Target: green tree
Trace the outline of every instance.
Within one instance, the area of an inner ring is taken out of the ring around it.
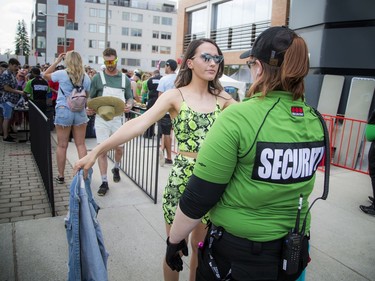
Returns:
[[[17,26],[17,31],[15,39],[15,53],[16,55],[20,55],[29,56],[30,52],[30,48],[28,34],[26,29],[26,25],[24,20],[20,21],[19,19]]]

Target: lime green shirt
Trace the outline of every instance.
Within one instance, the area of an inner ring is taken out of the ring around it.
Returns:
[[[259,242],[270,241],[283,237],[295,225],[299,196],[303,194],[303,205],[301,215],[301,225],[308,208],[308,197],[312,191],[315,180],[315,171],[324,154],[324,135],[321,123],[313,110],[302,101],[293,101],[291,93],[279,91],[269,93],[263,98],[258,94],[246,101],[238,104],[232,105],[222,112],[209,132],[200,150],[193,174],[206,181],[221,184],[227,184],[225,191],[219,201],[209,212],[210,218],[215,225],[224,227],[228,232],[236,236]],[[307,217],[306,232],[310,227],[310,216]]]
[[[369,141],[375,141],[375,111],[373,111],[370,117],[366,126],[365,132],[366,138]]]

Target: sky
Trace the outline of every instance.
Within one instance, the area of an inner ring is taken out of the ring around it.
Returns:
[[[11,49],[13,54],[15,47],[15,42],[14,44],[17,28],[18,20],[25,20],[27,30],[30,38],[30,23],[33,7],[33,0],[0,0],[1,13],[0,36],[0,53],[4,53],[7,49]]]

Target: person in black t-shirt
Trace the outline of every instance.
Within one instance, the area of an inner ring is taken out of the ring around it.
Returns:
[[[50,90],[48,83],[45,79],[41,77],[40,73],[40,69],[36,67],[35,67],[31,69],[31,74],[33,78],[28,81],[24,89],[24,91],[28,96],[41,111],[45,114],[46,114],[47,110],[47,97]]]
[[[153,106],[156,101],[158,97],[158,93],[157,88],[159,84],[159,82],[162,77],[159,70],[154,70],[153,72],[153,76],[148,79],[147,83],[147,87],[149,91],[148,96],[147,106],[147,110]],[[152,138],[154,135],[154,125],[151,125],[149,129],[148,128],[144,134],[145,139],[146,138]]]

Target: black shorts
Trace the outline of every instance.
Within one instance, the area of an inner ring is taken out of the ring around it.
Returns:
[[[309,259],[308,250],[308,237],[304,239],[301,256],[302,256],[300,269],[295,275],[291,276],[286,275],[282,269],[282,258],[281,260],[283,239],[266,242],[254,242],[247,239],[237,237],[225,232],[219,240],[215,240],[212,245],[212,254],[222,279],[226,276],[231,269],[230,280],[243,281],[255,281],[264,280],[287,281],[296,280],[306,266]],[[206,236],[203,248],[199,249],[198,259],[199,259],[196,277],[196,281],[217,281],[209,264],[208,245],[208,235]]]
[[[161,134],[165,135],[169,135],[171,134],[172,124],[171,119],[169,114],[166,114],[163,118],[159,120],[158,125],[159,123],[159,128],[161,132]]]

